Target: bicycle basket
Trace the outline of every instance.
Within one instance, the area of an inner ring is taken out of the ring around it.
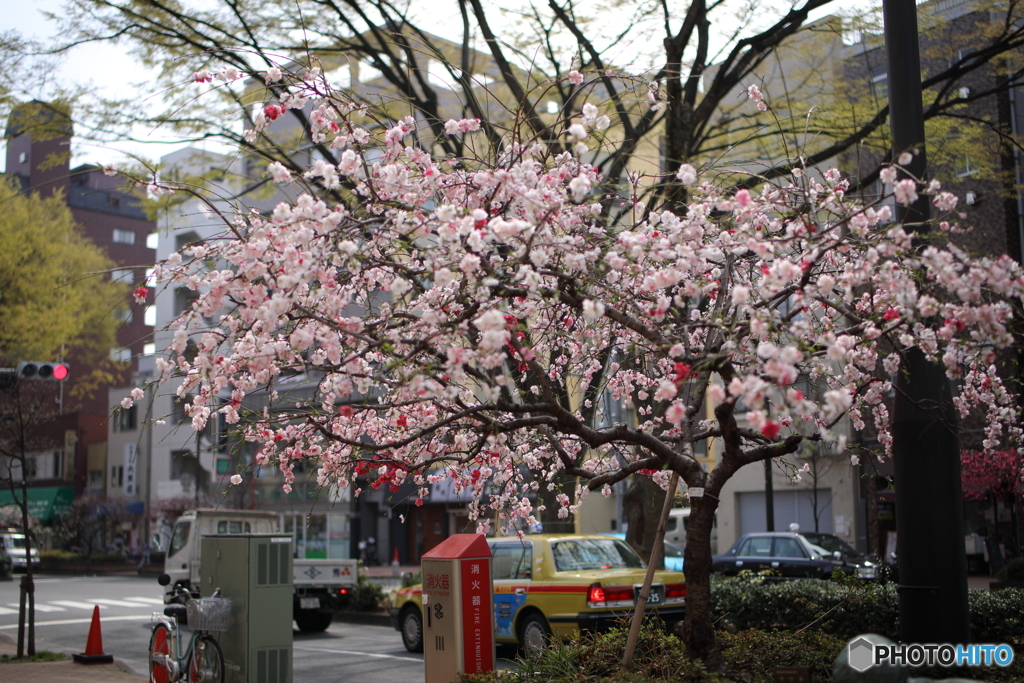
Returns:
[[[186,603],[188,624],[190,630],[219,631],[227,631],[229,625],[231,609],[231,600],[224,598],[203,598],[201,599],[192,599]]]

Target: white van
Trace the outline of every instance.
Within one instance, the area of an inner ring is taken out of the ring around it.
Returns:
[[[16,531],[11,530],[7,531],[0,531],[0,542],[12,562],[12,568],[16,571],[26,571],[27,567],[26,556],[26,542],[25,535]],[[38,566],[40,560],[38,548],[33,547],[31,551],[31,559],[33,567]]]
[[[686,507],[674,508],[670,511],[666,526],[666,531],[665,540],[678,546],[685,549],[688,525],[691,508]],[[711,536],[711,555],[717,554],[718,550],[717,511],[713,520]]]

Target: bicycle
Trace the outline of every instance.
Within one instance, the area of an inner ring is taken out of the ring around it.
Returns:
[[[216,590],[211,598],[202,599],[178,585],[174,590],[176,600],[180,599],[185,604],[172,604],[165,606],[163,614],[157,613],[152,614],[158,623],[154,625],[149,647],[150,659],[150,683],[174,683],[180,681],[191,683],[222,683],[224,679],[224,657],[221,647],[209,632],[227,630],[230,613],[230,600],[219,597],[220,589]],[[180,623],[189,626],[192,632],[186,647],[182,650],[182,638]],[[165,586],[170,582],[170,577],[165,574],[159,577],[158,582]]]

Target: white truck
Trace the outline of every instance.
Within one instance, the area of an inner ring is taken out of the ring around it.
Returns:
[[[165,587],[164,602],[175,602],[175,586],[181,586],[194,592],[200,584],[201,552],[201,537],[221,534],[278,533],[278,516],[271,512],[219,509],[198,509],[186,511],[175,523],[165,561],[165,572],[171,579]],[[353,559],[294,559],[293,564],[294,592],[293,597],[293,619],[302,632],[314,632],[326,630],[332,621],[339,593],[348,593],[357,583],[357,562]]]

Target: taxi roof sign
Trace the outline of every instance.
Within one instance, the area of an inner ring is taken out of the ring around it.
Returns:
[[[492,553],[484,534],[453,534],[432,549],[421,556],[423,558],[448,559],[491,557]]]

